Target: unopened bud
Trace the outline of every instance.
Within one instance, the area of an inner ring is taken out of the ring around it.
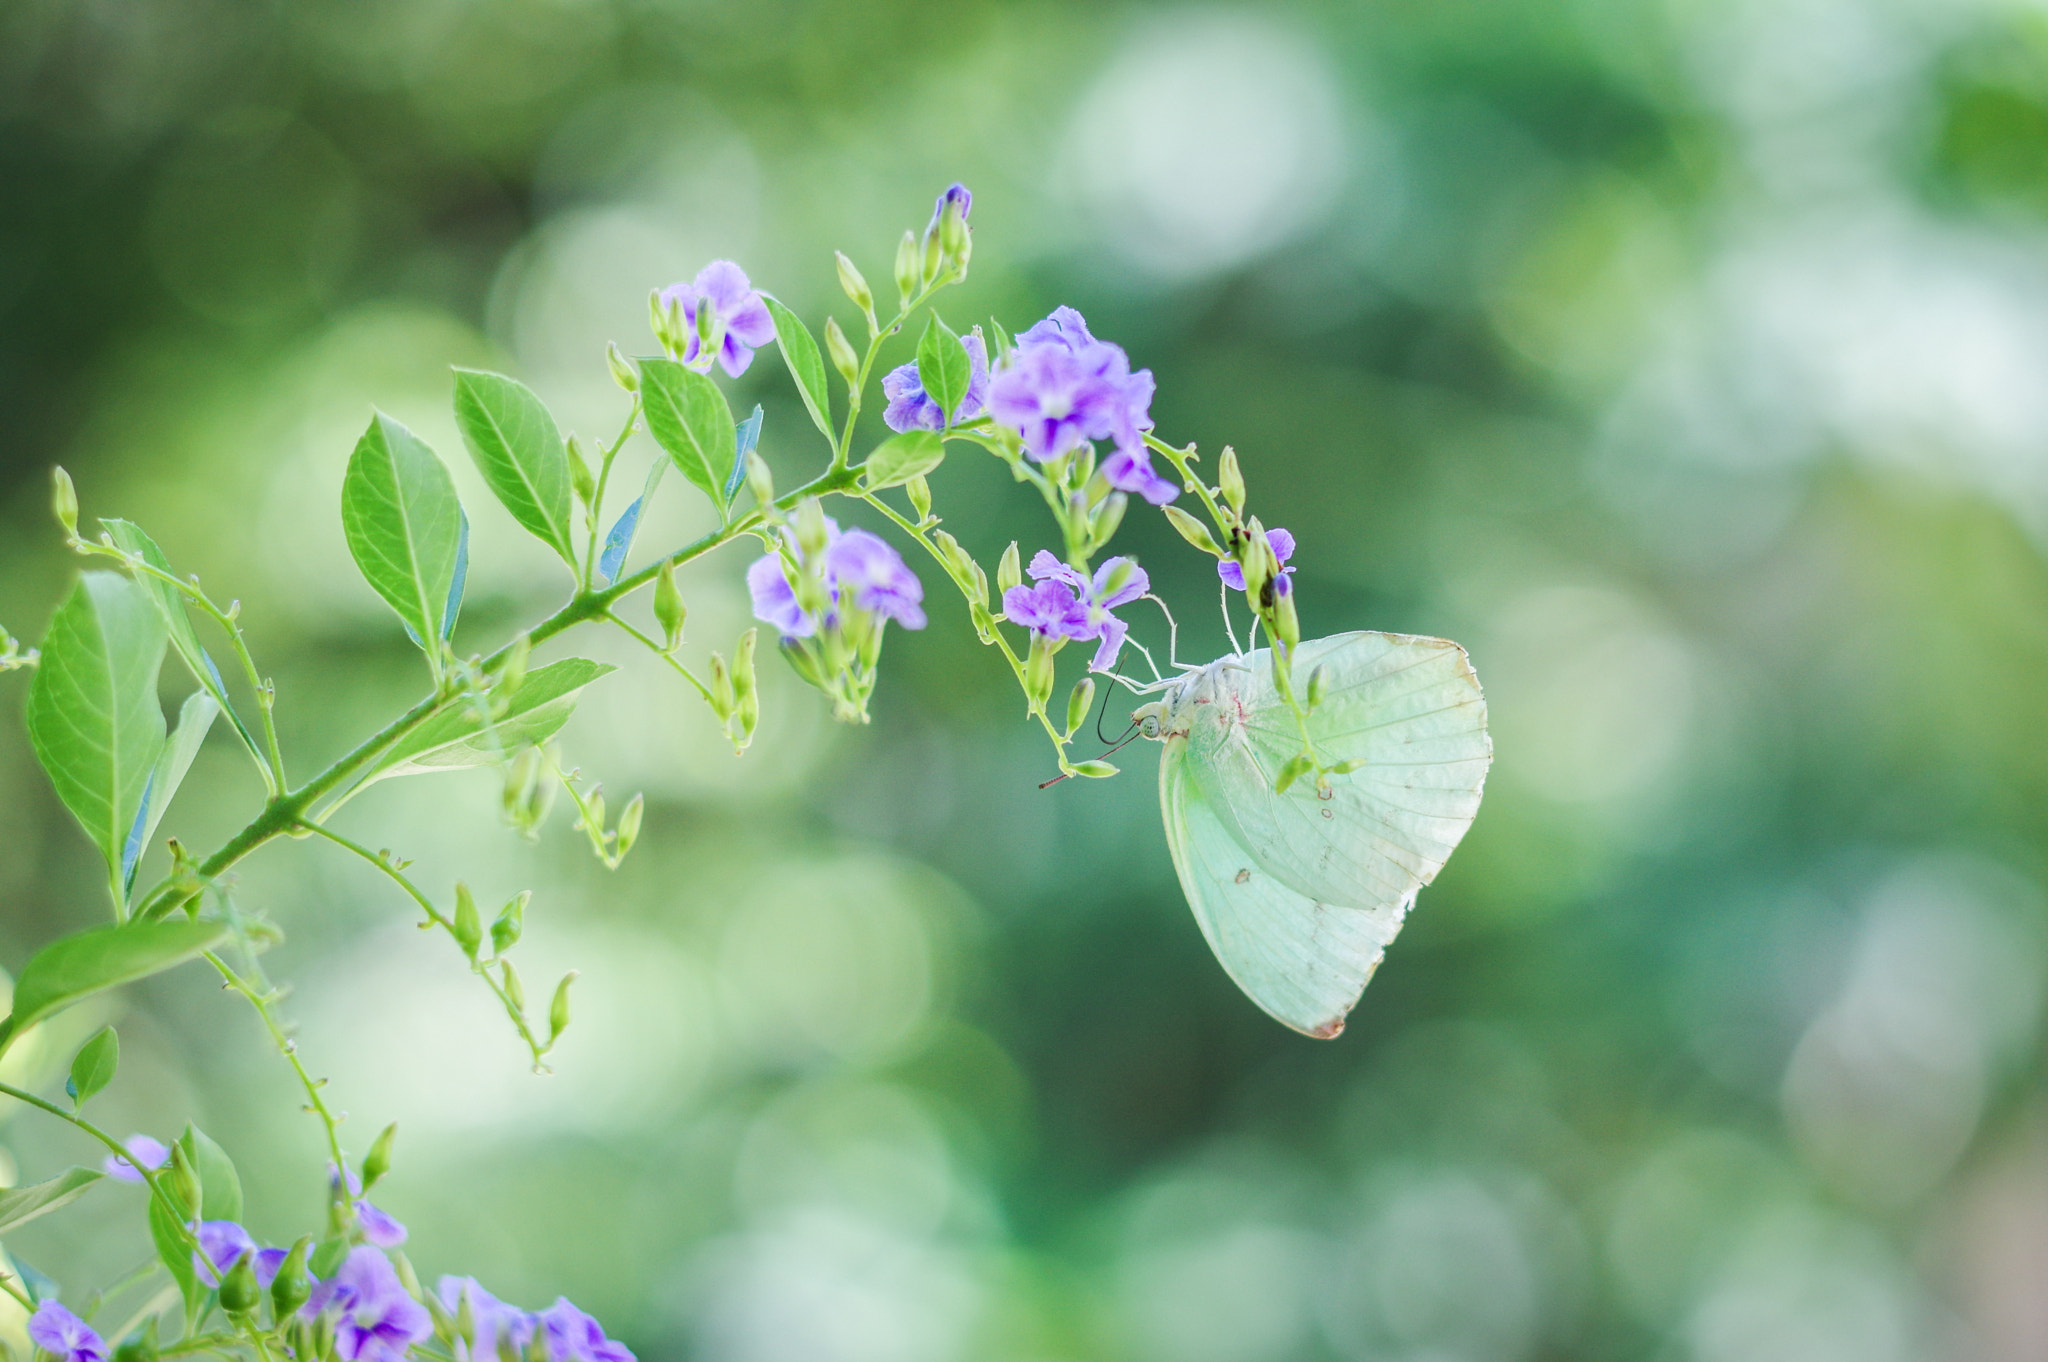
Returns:
[[[935,530],[931,536],[950,572],[957,580],[970,575],[968,570],[972,565],[972,559],[951,533],[943,530]]]
[[[1286,654],[1291,655],[1300,642],[1300,630],[1298,618],[1291,593],[1278,596],[1273,609],[1278,634],[1285,647]]]
[[[942,248],[946,256],[957,263],[964,263],[961,259],[967,248],[969,234],[966,219],[955,204],[949,202],[941,218],[939,235]]]
[[[858,359],[850,343],[834,317],[828,316],[825,327],[826,348],[833,363],[850,388],[857,384],[859,369]]]
[[[173,1141],[168,1174],[163,1184],[172,1201],[178,1205],[181,1220],[188,1220],[198,1213],[202,1200],[201,1184],[183,1144]]]
[[[1167,505],[1162,508],[1168,520],[1187,542],[1198,549],[1219,558],[1226,556],[1208,529],[1191,515],[1175,506]]]
[[[895,281],[899,290],[901,307],[907,308],[918,290],[919,250],[916,238],[911,231],[906,230],[899,244],[894,267]]]
[[[624,356],[615,343],[608,343],[607,354],[607,362],[612,378],[619,387],[629,393],[637,393],[639,385],[639,377],[631,362]]]
[[[524,912],[532,896],[532,890],[523,891],[505,904],[491,926],[491,937],[494,954],[501,955],[517,943],[523,932],[523,920]]]
[[[386,1126],[373,1143],[362,1163],[362,1187],[366,1194],[389,1170],[391,1163],[391,1153],[397,1130],[396,1122]]]
[[[1092,677],[1084,676],[1076,685],[1071,693],[1067,709],[1066,733],[1070,736],[1081,726],[1093,704],[1097,685]]]
[[[570,1023],[570,986],[578,976],[578,972],[572,970],[563,976],[554,993],[550,1008],[550,1033],[548,1043],[551,1047]]]
[[[695,321],[695,331],[700,357],[708,364],[710,357],[718,350],[719,334],[722,328],[715,301],[708,296],[698,298]]]
[[[733,713],[736,697],[729,668],[721,653],[713,652],[709,660],[711,703],[715,712],[722,721]]]
[[[256,1309],[261,1300],[262,1292],[257,1282],[253,1265],[254,1251],[245,1251],[221,1280],[218,1289],[218,1298],[221,1308],[230,1315],[244,1315]]]
[[[516,816],[527,803],[538,780],[542,758],[539,748],[529,746],[518,753],[508,769],[503,799],[505,811],[508,816]]]
[[[1319,665],[1311,670],[1306,686],[1306,705],[1311,712],[1320,705],[1325,695],[1327,687],[1327,666]]]
[[[1237,457],[1233,447],[1226,445],[1218,459],[1218,478],[1219,488],[1226,502],[1233,511],[1241,515],[1245,505],[1246,491]]]
[[[756,688],[756,656],[759,632],[757,628],[749,628],[742,636],[736,647],[732,665],[732,674],[735,697],[743,698],[753,694]]]
[[[1078,763],[1073,768],[1073,773],[1078,776],[1099,779],[1113,777],[1119,773],[1119,768],[1105,760],[1095,759]]]
[[[605,820],[606,801],[602,792],[602,786],[598,786],[591,791],[584,801],[586,825],[591,830],[602,831]]]
[[[650,330],[666,349],[674,349],[670,342],[670,309],[663,303],[661,289],[650,290],[649,301]]]
[[[1275,786],[1275,794],[1283,793],[1299,778],[1313,768],[1313,758],[1308,753],[1299,753],[1283,765],[1276,779]]]
[[[1367,758],[1354,758],[1342,761],[1328,768],[1328,774],[1337,775],[1348,774],[1363,767],[1369,763]]]
[[[932,501],[929,485],[924,475],[918,474],[911,477],[905,484],[905,489],[920,526],[930,516]]]
[[[771,506],[775,499],[774,484],[771,471],[762,456],[755,450],[748,450],[746,464],[746,479],[749,490],[757,505],[765,510]]]
[[[1026,663],[1025,690],[1035,709],[1042,709],[1050,696],[1055,677],[1054,640],[1033,636]]]
[[[477,906],[471,891],[465,883],[456,882],[456,908],[453,920],[453,937],[467,957],[474,961],[480,945],[482,930]]]
[[[522,633],[509,645],[505,661],[500,668],[494,690],[495,695],[499,698],[508,698],[516,693],[526,676],[532,650],[532,641],[530,635]]]
[[[941,238],[942,232],[932,231],[927,233],[923,246],[921,264],[921,281],[928,284],[937,278],[944,260],[944,251]]]
[[[1022,571],[1020,563],[1020,551],[1016,541],[1012,541],[1005,550],[1000,560],[996,580],[996,587],[998,594],[1006,594],[1010,589],[1022,585]]]
[[[826,546],[828,534],[825,517],[820,499],[814,496],[806,498],[796,506],[795,527],[799,550],[806,562],[815,562]]]
[[[846,295],[869,319],[873,317],[874,300],[871,290],[861,273],[846,254],[834,251],[839,282]]]
[[[524,1013],[524,999],[523,986],[516,970],[510,960],[500,960],[503,990],[514,1012]]]
[[[642,793],[636,792],[622,811],[616,829],[616,855],[623,858],[634,844],[640,831],[644,815],[644,799]]]
[[[566,442],[572,486],[577,498],[588,506],[594,499],[596,494],[596,483],[578,437],[572,434]]]
[[[673,560],[664,559],[657,574],[653,606],[656,620],[664,635],[665,651],[673,651],[683,639],[687,610],[675,578]]]
[[[311,1291],[311,1283],[307,1276],[307,1259],[313,1242],[311,1236],[303,1236],[295,1242],[273,1278],[270,1288],[274,1317],[279,1320],[290,1318],[304,1303]]]
[[[60,524],[69,536],[76,536],[79,507],[74,485],[67,471],[61,466],[56,466],[53,471],[53,511]]]
[[[1090,532],[1092,543],[1097,548],[1104,546],[1113,538],[1125,514],[1128,504],[1128,495],[1119,491],[1110,494],[1095,512],[1091,521]]]

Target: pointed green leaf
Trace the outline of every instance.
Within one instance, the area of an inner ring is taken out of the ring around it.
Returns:
[[[779,348],[813,421],[830,442],[835,439],[831,426],[829,397],[824,364],[818,344],[802,320],[778,300],[763,295],[774,324]]]
[[[106,857],[110,876],[118,887],[125,844],[165,740],[165,722],[156,698],[157,678],[165,648],[165,625],[144,589],[121,574],[96,572],[84,574],[53,619],[30,691],[27,720],[31,741],[60,798]]]
[[[933,470],[942,462],[944,455],[943,441],[937,433],[923,429],[913,429],[896,435],[885,441],[871,453],[862,468],[869,489],[876,490],[899,485]]]
[[[29,1186],[0,1191],[0,1233],[6,1233],[18,1226],[65,1205],[76,1199],[105,1175],[101,1171],[82,1167],[72,1167],[53,1179]]]
[[[178,723],[153,769],[138,816],[124,848],[122,873],[125,881],[131,884],[141,853],[147,848],[173,796],[180,786],[221,708],[207,691],[197,691],[188,697],[181,708]]]
[[[232,933],[227,924],[216,921],[172,920],[128,923],[91,929],[58,939],[30,958],[17,977],[13,1013],[0,1028],[0,1042],[10,1041],[44,1018],[85,997],[167,970],[224,943]]]
[[[460,550],[462,515],[452,480],[436,454],[398,421],[378,412],[352,454],[343,485],[343,523],[350,550],[366,580],[393,609],[418,640],[439,640]]]
[[[950,426],[966,394],[971,377],[971,360],[960,339],[934,313],[920,339],[917,356],[917,370],[920,386],[939,408],[945,425]]]
[[[188,1124],[178,1141],[199,1178],[201,1187],[200,1219],[240,1221],[243,1211],[243,1195],[237,1172],[231,1160],[222,1147],[194,1125]]]
[[[75,1103],[81,1106],[111,1082],[118,1068],[119,1046],[117,1034],[111,1026],[101,1028],[78,1051],[71,1066],[67,1088]]]
[[[386,753],[362,784],[388,778],[493,764],[527,746],[545,742],[569,719],[581,689],[616,668],[582,658],[568,658],[531,670],[511,696],[505,713],[487,728],[474,705],[460,702],[431,719]]]
[[[722,490],[736,458],[737,430],[724,394],[709,377],[667,359],[650,359],[642,362],[642,402],[650,433],[668,453],[679,469],[723,511],[726,505]]]
[[[195,1304],[203,1288],[197,1281],[193,1264],[193,1248],[190,1240],[159,1199],[152,1195],[149,1199],[147,1216],[152,1238],[161,1259],[179,1286],[189,1309]]]
[[[567,451],[557,426],[541,399],[521,383],[499,374],[456,368],[454,410],[465,443],[491,489],[517,521],[573,566],[571,483]]]

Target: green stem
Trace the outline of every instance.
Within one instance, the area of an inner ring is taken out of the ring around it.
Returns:
[[[78,1115],[10,1084],[0,1082],[0,1094],[41,1110],[76,1128],[97,1141],[123,1160],[130,1160],[129,1151],[111,1135]],[[191,1248],[196,1252],[199,1246],[179,1209],[161,1185],[163,1176],[160,1170],[146,1169],[131,1161],[131,1165],[140,1176],[154,1199],[169,1216]]]
[[[346,1165],[338,1135],[339,1121],[328,1108],[321,1094],[322,1081],[314,1079],[304,1065],[295,1042],[285,1030],[271,1006],[276,996],[265,980],[251,981],[239,973],[216,953],[208,951],[203,957],[223,976],[228,988],[242,996],[258,1014],[275,1047],[291,1066],[307,1095],[307,1108],[319,1118],[324,1128],[331,1159],[337,1170],[344,1170]],[[338,1182],[336,1196],[343,1195]]]
[[[10,1274],[0,1273],[0,1289],[22,1306],[24,1310],[33,1313],[36,1308],[35,1302],[15,1284],[14,1278]]]
[[[848,388],[848,410],[841,436],[834,449],[831,470],[836,472],[846,469],[855,425],[860,412],[865,388],[883,344],[900,332],[913,313],[941,288],[954,281],[955,272],[949,270],[925,285],[917,295],[901,307],[896,317],[878,330],[871,330],[871,338],[859,369],[857,378]]]
[[[603,506],[609,475],[615,458],[633,431],[642,409],[642,400],[639,394],[635,393],[628,417],[618,437],[603,452],[600,470],[590,509],[590,532],[581,579],[584,588],[588,589],[594,581],[598,547],[602,537],[600,531],[603,521]]]
[[[652,638],[614,613],[608,612],[605,617],[665,662],[693,687],[707,703],[711,703],[713,698],[711,690],[669,652]]]

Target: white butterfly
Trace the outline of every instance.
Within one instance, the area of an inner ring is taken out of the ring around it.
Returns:
[[[1268,1014],[1306,1035],[1336,1037],[1424,884],[1440,870],[1475,816],[1492,755],[1483,693],[1463,648],[1442,639],[1355,631],[1300,644],[1291,671],[1298,691],[1317,667],[1324,670],[1323,698],[1307,717],[1308,732],[1324,765],[1357,764],[1319,786],[1312,773],[1276,794],[1276,776],[1303,744],[1294,714],[1275,688],[1269,649],[1221,659],[1174,681],[1162,700],[1135,711],[1143,734],[1165,742],[1160,771],[1162,809],[1170,850],[1185,894],[1210,945],[1232,979]]]

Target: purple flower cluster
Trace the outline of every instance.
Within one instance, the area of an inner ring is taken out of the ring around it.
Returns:
[[[1111,440],[1116,448],[1100,467],[1110,485],[1160,506],[1177,498],[1180,488],[1152,470],[1142,434],[1153,426],[1148,409],[1156,388],[1150,370],[1133,371],[1122,347],[1093,338],[1079,312],[1063,305],[1017,338],[1016,349],[992,377],[987,406],[994,420],[1020,433],[1026,455],[1039,463],[1051,460],[1094,440]]]
[[[598,1321],[562,1297],[541,1313],[529,1312],[499,1300],[472,1278],[444,1276],[437,1285],[437,1297],[450,1315],[459,1315],[466,1296],[474,1341],[457,1341],[456,1355],[460,1362],[497,1362],[507,1349],[517,1356],[526,1357],[537,1334],[541,1338],[546,1362],[636,1362],[635,1355],[620,1342],[608,1338]]]
[[[737,377],[749,367],[755,349],[766,345],[775,338],[774,323],[763,300],[739,265],[729,260],[716,260],[701,269],[693,281],[675,283],[660,291],[659,300],[663,308],[679,303],[688,339],[682,362],[708,371],[712,357],[701,354],[702,342],[697,333],[698,309],[708,299],[724,332],[714,356],[729,376]]]
[[[922,585],[891,545],[862,528],[842,531],[834,520],[826,517],[827,541],[819,565],[828,602],[822,621],[800,603],[779,553],[769,553],[751,565],[746,575],[756,617],[776,628],[785,639],[813,636],[822,625],[829,629],[840,624],[839,611],[849,607],[894,620],[910,630],[925,627]]]
[[[883,393],[890,401],[884,413],[884,422],[898,433],[917,428],[939,431],[980,416],[986,407],[990,384],[990,376],[985,342],[978,329],[960,338],[970,360],[970,380],[964,396],[948,421],[936,401],[922,389],[916,362],[903,364],[890,372],[883,380]]]
[[[1118,557],[1104,561],[1091,578],[1040,549],[1026,569],[1036,585],[1011,587],[1004,595],[1004,617],[1041,638],[1067,640],[1099,640],[1098,650],[1089,665],[1091,670],[1107,671],[1114,666],[1129,627],[1109,612],[1144,595],[1150,585],[1146,574],[1130,558]]]
[[[386,1255],[375,1247],[363,1245],[352,1248],[333,1278],[317,1285],[301,1311],[309,1319],[331,1311],[336,1313],[334,1349],[343,1362],[400,1362],[409,1348],[433,1333],[432,1317],[425,1306],[408,1294]]]
[[[393,1248],[405,1244],[409,1232],[403,1224],[362,1197],[362,1182],[357,1173],[351,1168],[346,1174],[349,1191],[364,1239],[369,1243],[381,1248]],[[330,1163],[329,1170],[331,1183],[338,1177],[334,1166]]]
[[[65,1362],[107,1362],[108,1348],[100,1335],[70,1310],[57,1301],[46,1299],[38,1304],[28,1324],[28,1335],[37,1348]]]
[[[1265,532],[1266,541],[1279,561],[1284,565],[1291,557],[1297,545],[1293,535],[1285,529],[1276,527]],[[1218,562],[1219,576],[1226,585],[1235,590],[1245,591],[1246,584],[1241,565],[1236,560],[1226,559]],[[1292,567],[1284,567],[1273,583],[1277,595],[1286,597],[1291,591],[1291,583],[1287,578],[1297,570]]]

